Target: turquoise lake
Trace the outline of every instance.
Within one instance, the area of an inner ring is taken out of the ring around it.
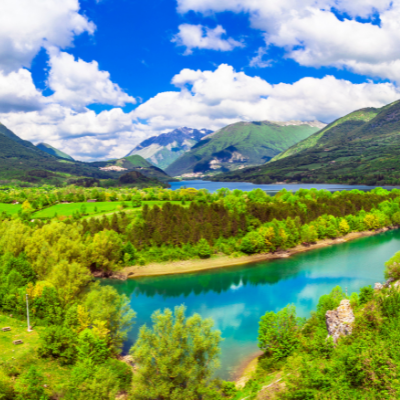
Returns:
[[[126,353],[135,340],[140,326],[144,324],[150,325],[150,316],[155,310],[174,307],[183,304],[187,307],[187,315],[198,313],[205,318],[210,317],[214,319],[216,328],[221,330],[224,340],[221,347],[221,367],[217,375],[225,379],[232,379],[241,364],[257,352],[258,320],[268,311],[277,311],[291,303],[295,304],[299,316],[308,317],[317,304],[320,296],[330,292],[333,287],[339,285],[350,294],[364,286],[383,281],[384,263],[395,253],[400,250],[400,229],[320,249],[313,250],[284,259],[267,261],[243,266],[225,268],[199,273],[148,278],[140,278],[123,282],[107,281],[121,293],[125,293],[130,298],[132,307],[137,313],[136,324],[123,348]]]
[[[249,191],[260,188],[270,194],[274,194],[284,188],[289,191],[296,191],[301,188],[309,189],[314,188],[320,190],[325,189],[331,191],[336,191],[357,189],[367,191],[372,189],[376,186],[356,185],[326,184],[308,184],[304,183],[298,184],[255,184],[247,182],[216,182],[200,180],[187,180],[189,181],[170,182],[171,189],[174,190],[184,187],[189,187],[197,189],[206,189],[212,193],[221,188],[227,188],[231,190],[238,189],[244,191]],[[387,186],[383,188],[389,189],[395,188],[391,186]]]

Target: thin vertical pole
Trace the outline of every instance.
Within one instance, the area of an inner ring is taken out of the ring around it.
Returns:
[[[28,332],[31,332],[30,322],[29,309],[29,298],[28,294],[26,294],[26,298],[27,312],[27,320],[28,328]]]

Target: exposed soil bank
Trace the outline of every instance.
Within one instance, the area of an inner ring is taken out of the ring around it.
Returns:
[[[290,257],[292,255],[341,243],[363,237],[370,236],[390,230],[390,228],[384,228],[374,231],[353,232],[339,238],[333,239],[327,239],[321,240],[314,244],[306,245],[299,245],[293,248],[283,251],[272,253],[257,254],[249,256],[245,256],[234,258],[227,256],[214,256],[211,258],[203,260],[191,260],[162,263],[154,263],[143,266],[133,266],[124,268],[119,274],[131,278],[188,273],[240,265],[244,265],[263,261]]]
[[[238,366],[233,375],[233,380],[238,388],[243,388],[252,375],[255,371],[260,357],[263,353],[260,349],[247,358]]]

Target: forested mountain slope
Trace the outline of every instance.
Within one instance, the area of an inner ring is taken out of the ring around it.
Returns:
[[[131,151],[127,156],[139,155],[158,167],[164,169],[167,167],[183,154],[188,151],[206,135],[212,133],[212,131],[205,129],[193,129],[185,127],[174,129],[173,131],[149,138],[142,142]]]
[[[97,179],[117,179],[122,173],[102,171],[97,167],[87,163],[62,159],[41,150],[28,141],[24,141],[3,125],[0,123],[0,180],[4,183],[12,182],[19,183],[24,182],[36,184],[50,183],[51,184],[61,184],[70,180],[79,179],[83,177],[87,177]]]
[[[324,183],[322,182],[379,185],[396,185],[400,183],[400,102],[397,101],[379,109],[369,108],[359,110],[340,118],[313,135],[293,146],[264,165],[218,176],[214,179],[230,181],[250,181],[260,183],[269,183],[278,181]]]
[[[72,157],[65,153],[61,151],[46,143],[40,143],[36,145],[36,147],[45,152],[51,155],[53,155],[59,158],[68,159],[66,160],[74,161],[74,159]]]
[[[166,169],[167,173],[174,176],[190,173],[207,174],[219,171],[226,171],[264,163],[296,143],[308,137],[326,125],[317,121],[309,122],[294,121],[280,122],[261,121],[259,122],[239,122],[228,126],[204,138],[188,152],[184,154]]]

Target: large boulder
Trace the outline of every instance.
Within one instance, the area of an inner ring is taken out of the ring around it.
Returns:
[[[333,340],[336,344],[340,336],[350,335],[352,332],[353,324],[355,319],[353,311],[350,304],[350,300],[342,300],[338,308],[334,310],[330,310],[326,312],[326,324],[328,332],[328,337],[332,337]]]

